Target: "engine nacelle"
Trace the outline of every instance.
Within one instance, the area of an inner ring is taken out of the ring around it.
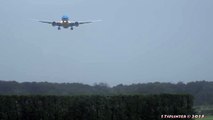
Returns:
[[[52,26],[56,26],[58,24],[55,22],[56,21],[52,22]]]
[[[78,24],[80,23],[76,22],[73,24],[77,27],[80,25]]]

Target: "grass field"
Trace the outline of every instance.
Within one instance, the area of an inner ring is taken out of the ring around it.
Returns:
[[[198,120],[213,120],[213,116],[206,116],[205,118],[195,119]]]
[[[194,108],[196,112],[196,113],[201,115],[204,114],[205,116],[205,118],[197,119],[194,120],[213,120],[213,105],[206,105],[204,106],[195,106]]]

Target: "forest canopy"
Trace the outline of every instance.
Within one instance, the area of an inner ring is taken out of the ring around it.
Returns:
[[[71,96],[76,95],[115,95],[124,94],[128,95],[139,94],[160,94],[164,93],[175,94],[191,94],[194,98],[194,104],[197,105],[213,105],[213,82],[205,81],[200,81],[185,83],[187,84],[180,82],[175,84],[173,83],[162,83],[158,82],[150,83],[144,83],[128,85],[122,85],[122,84],[112,87],[110,87],[105,83],[94,84],[93,86],[79,83],[60,83],[38,82],[25,82],[21,83],[14,81],[0,81],[0,95],[58,95],[62,96],[71,95]]]

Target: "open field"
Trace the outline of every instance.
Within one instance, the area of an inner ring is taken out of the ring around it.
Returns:
[[[198,120],[213,120],[213,116],[206,116],[206,118],[195,119]]]

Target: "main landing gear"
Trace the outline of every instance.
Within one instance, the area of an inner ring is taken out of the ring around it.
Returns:
[[[62,28],[58,27],[58,31],[59,30]]]
[[[71,27],[70,30],[73,30],[73,27]]]

